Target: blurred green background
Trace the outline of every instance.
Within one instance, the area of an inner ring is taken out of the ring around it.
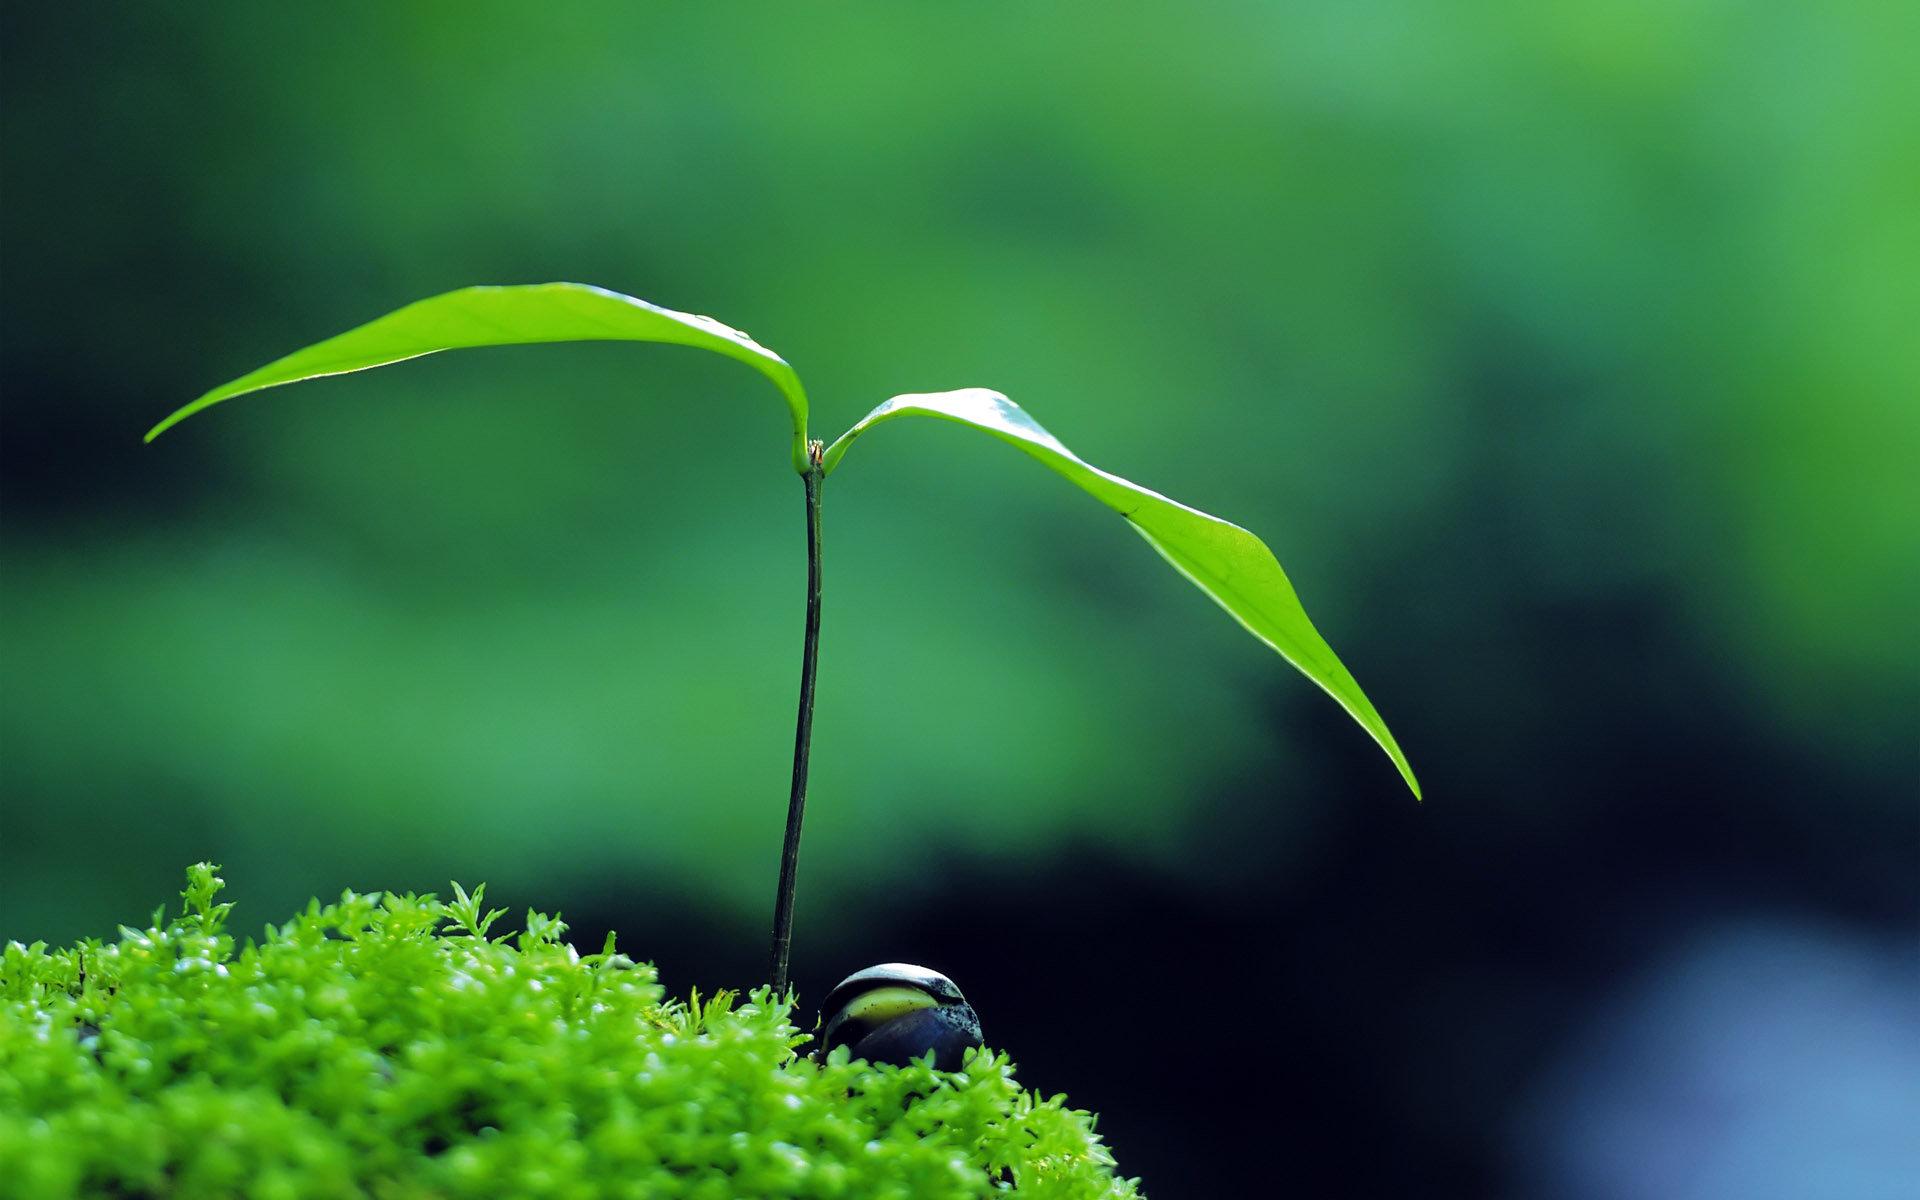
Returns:
[[[798,366],[828,438],[887,395],[978,384],[1024,404],[1088,460],[1255,530],[1396,730],[1429,797],[1417,807],[1358,728],[1167,569],[1123,524],[1006,446],[929,423],[889,427],[826,490],[826,622],[796,956],[813,994],[869,955],[865,931],[923,913],[956,958],[1056,926],[1060,969],[968,992],[1096,990],[1068,969],[1082,940],[1135,989],[1141,1028],[1191,981],[1126,939],[1128,895],[1196,915],[1168,938],[1242,958],[1287,959],[1308,926],[1382,948],[1348,981],[1370,1004],[1395,1005],[1457,970],[1481,982],[1444,1000],[1459,1015],[1539,968],[1543,1011],[1568,1015],[1510,1056],[1487,1123],[1506,1120],[1574,1011],[1551,1000],[1627,970],[1706,912],[1790,913],[1878,940],[1912,932],[1920,710],[1920,89],[1904,5],[435,6],[4,8],[0,435],[0,937],[72,939],[144,914],[186,861],[225,863],[244,925],[345,888],[489,881],[494,896],[615,926],[669,981],[744,984],[759,970],[788,774],[803,587],[800,494],[777,395],[717,358],[651,346],[532,347],[442,357],[243,399],[144,447],[139,434],[212,384],[410,300],[466,283],[594,282],[747,329]],[[1043,1082],[1111,1112],[1123,1167],[1170,1116],[1125,1082],[1063,1067]],[[1419,980],[1398,979],[1395,922],[1505,879],[1426,950]],[[1653,877],[1662,898],[1605,961],[1551,956]],[[1368,1111],[1373,1126],[1459,1146],[1425,1089]],[[1482,1187],[1516,1171],[1492,1123],[1448,1163]],[[1234,1179],[1231,1151],[1147,1175],[1155,1195]],[[1490,983],[1464,965],[1523,918]]]

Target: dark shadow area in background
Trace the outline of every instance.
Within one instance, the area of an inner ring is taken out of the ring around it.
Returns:
[[[865,896],[866,924],[804,928],[795,977],[805,999],[816,1000],[848,969],[899,957],[933,964],[958,979],[982,1014],[991,1043],[1014,1054],[1026,1085],[1096,1111],[1122,1165],[1161,1200],[1284,1191],[1320,1196],[1496,1196],[1515,1188],[1510,1137],[1540,1074],[1628,978],[1677,942],[1729,916],[1819,917],[1896,946],[1915,928],[1910,889],[1882,887],[1906,852],[1905,830],[1821,839],[1774,809],[1748,809],[1728,787],[1724,800],[1627,788],[1548,840],[1507,837],[1462,803],[1346,807],[1310,871],[1209,895],[1086,850],[1062,854],[1043,871],[1015,875],[984,861],[938,862],[928,875],[948,883],[938,894]],[[582,946],[619,927],[658,959],[670,988],[733,986],[761,975],[761,931],[701,923],[698,900],[638,895],[609,907],[602,891],[569,916]],[[1221,824],[1253,837],[1246,816],[1272,800],[1241,795],[1220,798]],[[1777,787],[1815,789],[1778,762]]]

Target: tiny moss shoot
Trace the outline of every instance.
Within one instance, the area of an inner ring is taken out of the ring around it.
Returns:
[[[791,998],[770,988],[669,1000],[651,967],[606,947],[584,957],[564,941],[560,919],[530,910],[519,933],[492,932],[506,913],[456,885],[448,903],[431,896],[349,892],[237,945],[214,865],[190,868],[181,915],[64,950],[9,942],[0,958],[0,1197],[367,1197],[683,1197],[960,1198],[1017,1195],[1063,1200],[1136,1197],[1136,1183],[1119,1178],[1088,1114],[1021,1090],[1003,1053],[975,1052],[956,1073],[849,1062],[842,1049],[820,1064],[795,1052],[808,1038],[792,1021]]]

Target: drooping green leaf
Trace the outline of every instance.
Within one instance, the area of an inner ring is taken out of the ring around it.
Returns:
[[[1275,556],[1262,541],[1245,529],[1182,504],[1084,462],[1004,395],[981,388],[947,392],[896,396],[877,407],[827,448],[822,465],[830,474],[856,439],[883,421],[913,414],[969,425],[1015,445],[1122,515],[1163,557],[1244,626],[1337,700],[1386,752],[1416,796],[1421,795],[1417,779],[1395,739],[1355,680],[1312,624]]]
[[[791,413],[796,470],[806,471],[807,398],[792,367],[746,334],[707,317],[679,312],[598,287],[567,282],[536,285],[469,287],[421,300],[341,334],[301,349],[208,392],[170,415],[145,435],[148,441],[189,416],[237,395],[308,379],[363,370],[450,349],[569,341],[624,340],[678,344],[714,351],[753,366],[780,388]]]

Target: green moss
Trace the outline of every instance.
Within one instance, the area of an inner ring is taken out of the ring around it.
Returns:
[[[497,916],[456,886],[456,898],[347,893],[236,949],[211,865],[191,869],[183,916],[63,951],[9,943],[0,962],[0,1196],[499,1197],[969,1197],[1005,1194],[1070,1199],[1135,1196],[1134,1184],[1117,1179],[1087,1115],[1019,1089],[1003,1054],[976,1053],[958,1073],[804,1059],[788,1005],[765,992],[668,1001],[652,969],[613,950],[583,957],[560,939],[563,923],[534,912],[514,938],[486,935]]]

